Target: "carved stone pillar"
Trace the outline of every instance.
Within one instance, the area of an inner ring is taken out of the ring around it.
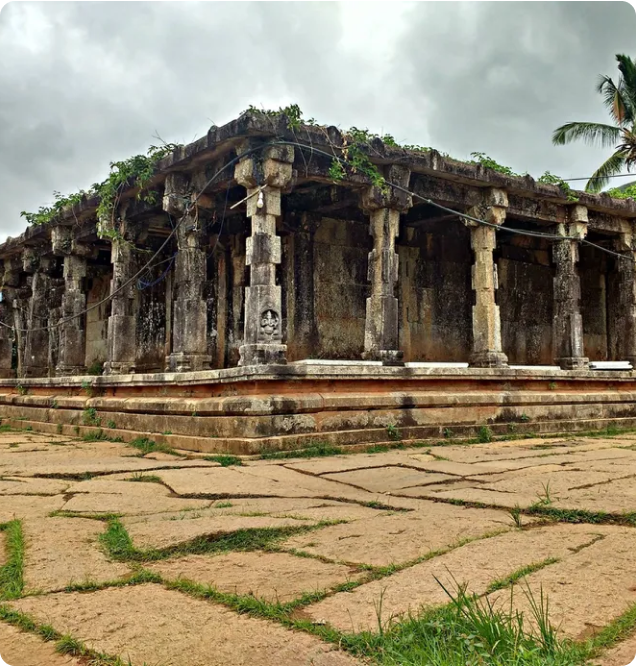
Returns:
[[[368,279],[371,284],[371,294],[366,303],[365,333],[363,359],[380,360],[386,365],[401,364],[403,352],[399,350],[398,313],[398,300],[395,296],[395,289],[398,278],[398,256],[395,250],[395,240],[399,233],[400,214],[408,210],[412,205],[412,199],[410,195],[390,187],[385,190],[373,185],[362,194],[362,207],[365,213],[371,217],[369,231],[373,238],[373,248],[368,257]],[[384,175],[387,181],[408,188],[410,173],[408,169],[394,165],[387,168]]]
[[[3,270],[2,307],[0,314],[4,323],[12,327],[11,331],[3,326],[2,348],[6,351],[10,350],[8,358],[3,355],[2,367],[4,376],[12,377],[17,374],[13,369],[14,359],[12,355],[16,354],[16,369],[20,370],[20,362],[23,355],[21,347],[23,323],[20,316],[20,302],[19,298],[22,270],[22,261],[20,255],[12,255],[3,260]]]
[[[584,206],[576,205],[570,209],[569,223],[557,226],[557,234],[568,237],[553,243],[552,252],[555,271],[553,282],[554,305],[553,312],[553,348],[556,362],[562,369],[577,369],[589,367],[589,360],[584,356],[583,326],[580,308],[581,288],[577,265],[579,258],[579,243],[569,238],[583,239],[587,232],[587,210]]]
[[[238,163],[235,169],[235,179],[247,189],[247,216],[251,218],[251,236],[246,239],[246,263],[250,268],[250,285],[245,290],[244,342],[240,349],[239,365],[285,364],[287,347],[283,344],[282,325],[282,301],[281,286],[276,284],[276,265],[281,263],[281,239],[276,234],[276,220],[281,214],[281,191],[289,187],[292,181],[293,148],[285,146],[272,146],[265,149],[257,156],[246,157]]]
[[[13,325],[12,318],[12,309],[8,294],[11,288],[5,289],[3,285],[2,291],[0,291],[0,321],[2,325],[0,325],[0,378],[10,378],[16,376],[13,367],[13,343],[14,333],[12,329]],[[0,266],[0,271],[4,276],[4,262]]]
[[[113,273],[110,290],[111,296],[111,313],[108,319],[108,339],[107,360],[104,364],[104,374],[109,375],[134,373],[137,345],[136,335],[135,282],[127,284],[137,271],[137,267],[134,246],[128,241],[122,238],[113,238],[111,246],[111,260]]]
[[[493,260],[493,252],[496,246],[496,227],[481,224],[464,219],[465,224],[470,228],[473,254],[473,264],[471,272],[472,286],[475,296],[472,312],[473,347],[469,361],[472,367],[507,367],[508,359],[502,348],[500,309],[496,302],[496,293],[498,286],[497,267]],[[504,224],[508,203],[507,194],[504,190],[491,189],[482,202],[466,211],[468,215],[498,226]]]
[[[84,288],[84,284],[87,271],[87,261],[85,257],[74,254],[64,256],[64,270],[65,290],[62,297],[61,316],[59,323],[59,343],[57,375],[76,375],[85,373],[85,355],[86,335],[85,324],[86,294]]]
[[[168,213],[179,218],[176,236],[178,249],[175,264],[172,287],[176,296],[172,304],[172,351],[166,358],[166,371],[183,372],[209,369],[211,358],[208,354],[207,337],[207,304],[203,296],[204,284],[207,278],[206,254],[203,248],[204,238],[195,207],[188,212],[188,207],[193,197],[191,185],[186,176],[178,173],[168,175],[166,179],[163,206]]]
[[[613,249],[623,254],[623,258],[616,258],[615,266],[617,281],[617,301],[614,305],[615,312],[614,319],[615,351],[613,360],[628,360],[636,369],[636,253],[635,238],[631,232],[623,233],[617,238]]]
[[[26,325],[24,335],[24,352],[22,362],[22,376],[42,377],[51,375],[53,369],[49,367],[49,335],[48,320],[50,303],[49,298],[50,294],[51,274],[54,267],[54,259],[49,256],[40,256],[40,252],[28,247],[23,254],[23,270],[31,275],[27,280],[31,287],[31,295],[27,308]]]

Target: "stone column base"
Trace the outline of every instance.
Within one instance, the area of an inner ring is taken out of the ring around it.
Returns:
[[[211,356],[203,354],[193,353],[178,352],[170,354],[166,358],[166,372],[192,372],[210,369],[211,360]]]
[[[403,352],[399,350],[368,350],[363,352],[362,356],[362,360],[381,361],[384,366],[404,366],[403,356]]]
[[[287,363],[286,357],[287,345],[279,344],[274,344],[262,343],[260,344],[249,344],[240,346],[239,351],[240,355],[239,366],[264,365],[270,365],[274,364],[283,365]]]
[[[587,369],[589,366],[589,359],[585,357],[563,357],[555,360],[556,364],[560,366],[561,369],[569,370],[578,369]]]
[[[508,367],[508,360],[505,353],[497,351],[479,351],[472,354],[469,361],[469,365],[472,367],[490,368],[499,367]]]
[[[134,362],[119,362],[109,361],[104,363],[104,369],[103,374],[108,375],[135,374],[135,366]]]
[[[85,366],[76,366],[58,365],[56,368],[56,376],[70,376],[85,375],[87,374],[87,370]]]

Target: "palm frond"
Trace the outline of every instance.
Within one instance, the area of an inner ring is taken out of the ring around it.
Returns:
[[[613,119],[620,125],[624,124],[627,121],[633,116],[632,107],[630,100],[625,98],[620,88],[620,82],[618,88],[609,76],[601,75],[597,88],[598,92],[603,96],[603,101]]]
[[[602,123],[578,122],[571,122],[563,125],[554,131],[552,139],[555,145],[564,145],[573,141],[581,139],[591,145],[597,145],[603,147],[614,147],[619,140],[621,135],[620,128]]]
[[[596,171],[591,177],[585,188],[586,192],[595,193],[600,192],[603,188],[609,184],[609,178],[621,172],[625,165],[625,157],[622,151],[616,151],[613,155],[608,158]]]

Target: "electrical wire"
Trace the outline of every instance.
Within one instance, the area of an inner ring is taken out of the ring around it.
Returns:
[[[190,202],[184,214],[173,227],[171,232],[160,247],[142,268],[113,292],[103,299],[80,312],[61,320],[56,323],[46,327],[30,328],[17,328],[0,321],[0,325],[13,331],[28,332],[54,329],[97,308],[110,300],[134,281],[138,279],[167,245],[174,235],[186,216],[195,207],[198,200],[219,175],[242,159],[271,145],[285,145],[297,147],[336,160],[346,166],[345,160],[337,156],[310,145],[295,141],[276,140],[253,148],[232,159],[214,174],[206,183],[194,199],[182,198]],[[587,240],[576,237],[538,232],[498,225],[439,204],[432,200],[409,190],[398,184],[386,181],[387,185],[397,190],[405,193],[439,209],[467,220],[505,232],[557,241],[569,240],[583,243],[620,258],[631,259],[628,255],[619,253]],[[229,193],[229,184],[221,225],[221,229],[211,253],[207,258],[214,252],[218,243],[225,217]]]

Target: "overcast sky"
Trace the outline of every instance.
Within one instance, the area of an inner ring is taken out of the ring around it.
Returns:
[[[87,187],[106,176],[109,162],[147,150],[156,132],[167,142],[189,142],[203,135],[211,124],[224,124],[251,104],[271,109],[298,102],[306,117],[345,128],[354,125],[392,134],[399,142],[433,146],[463,160],[473,151],[484,152],[516,170],[538,176],[547,169],[563,177],[589,176],[609,152],[583,146],[552,147],[550,137],[554,127],[571,120],[606,120],[596,85],[600,73],[616,76],[615,53],[636,54],[636,12],[627,2],[367,2],[361,3],[189,2],[12,2],[0,11],[0,240],[23,231],[25,224],[19,213],[51,202],[53,189],[66,193]]]

